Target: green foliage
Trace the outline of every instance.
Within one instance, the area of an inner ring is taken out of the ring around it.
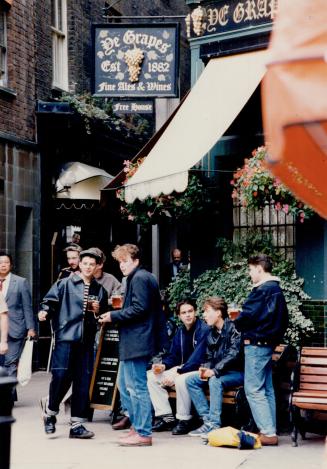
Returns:
[[[302,302],[310,297],[302,290],[304,281],[296,276],[293,263],[282,259],[280,253],[269,244],[269,236],[257,234],[248,235],[247,240],[242,240],[236,245],[229,241],[222,239],[218,240],[218,244],[223,253],[223,266],[213,270],[208,270],[198,277],[191,287],[189,280],[180,276],[168,287],[168,300],[171,307],[176,304],[182,298],[191,294],[196,300],[200,312],[204,301],[208,296],[219,296],[225,298],[227,303],[235,302],[241,306],[247,297],[252,288],[251,282],[248,273],[247,258],[252,254],[259,251],[269,253],[273,258],[275,266],[272,273],[281,279],[281,285],[286,299],[289,311],[289,327],[285,336],[285,342],[297,345],[305,338],[313,334],[314,328],[311,320],[306,318],[301,311]]]
[[[135,223],[145,226],[152,224],[156,224],[162,220],[169,219],[187,219],[196,213],[201,212],[210,202],[210,196],[200,176],[192,173],[189,177],[189,181],[187,189],[181,193],[174,193],[167,195],[163,194],[155,197],[148,197],[142,201],[137,199],[132,203],[125,203],[124,188],[117,190],[117,196],[121,202],[121,207],[120,209],[122,216]],[[134,174],[143,160],[141,159],[134,163],[127,161],[125,163],[127,171],[126,181]]]
[[[234,179],[230,182],[234,187],[232,198],[239,200],[243,208],[262,209],[268,204],[272,204],[277,211],[282,211],[287,214],[293,214],[301,223],[305,219],[311,217],[313,213],[312,209],[305,205],[293,195],[289,189],[281,183],[281,181],[270,172],[266,165],[267,151],[266,147],[260,147],[252,152],[252,157],[244,160],[244,166],[234,173]]]
[[[175,312],[178,302],[182,300],[187,297],[191,297],[191,285],[190,272],[186,270],[187,271],[180,271],[174,280],[169,285],[166,291],[166,294],[171,311]]]
[[[146,137],[150,137],[150,127],[148,121],[139,115],[128,116],[122,117],[115,114],[112,109],[112,100],[105,100],[102,98],[93,97],[90,93],[79,94],[81,95],[71,94],[64,94],[61,99],[69,103],[76,113],[82,116],[86,132],[91,135],[93,126],[99,123],[103,124],[109,131],[116,131],[120,133],[120,137],[135,137],[142,140]]]

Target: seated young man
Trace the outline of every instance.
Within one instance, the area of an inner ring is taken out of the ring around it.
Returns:
[[[207,336],[207,341],[205,363],[198,372],[193,373],[187,376],[186,381],[186,385],[194,405],[199,415],[203,420],[203,425],[197,429],[190,432],[189,436],[206,436],[209,431],[221,427],[221,417],[224,388],[242,385],[244,380],[242,352],[241,347],[241,335],[236,329],[232,321],[228,320],[227,307],[226,303],[222,298],[214,297],[210,297],[204,303],[204,318],[206,322],[211,328]],[[210,395],[210,406],[205,395],[205,388],[209,385]]]
[[[172,430],[172,435],[181,435],[186,434],[192,429],[191,400],[185,384],[185,380],[189,373],[197,369],[203,360],[205,351],[206,337],[208,330],[208,326],[196,316],[196,304],[191,300],[187,299],[179,303],[177,307],[177,314],[182,324],[178,329],[175,335],[169,352],[163,359],[161,364],[154,364],[148,374],[148,388],[157,419],[152,431],[163,431]],[[169,399],[168,392],[165,387],[175,386],[176,392],[176,416],[179,421],[176,425]]]

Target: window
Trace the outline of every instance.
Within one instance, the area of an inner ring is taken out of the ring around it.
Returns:
[[[68,67],[67,44],[67,11],[66,0],[52,0],[51,5],[51,19],[52,41],[53,65],[53,80],[52,85],[53,87],[62,89],[68,91]]]
[[[6,29],[6,13],[3,7],[0,4],[0,86],[7,86],[7,58],[6,37],[7,36]]]
[[[278,247],[279,251],[284,254],[285,259],[294,260],[295,252],[295,223],[293,215],[289,214],[286,215],[283,211],[276,211],[272,205],[267,205],[263,210],[243,209],[239,204],[235,203],[233,213],[233,223],[234,227],[233,240],[236,242],[245,236],[248,231],[258,230],[260,232],[265,232],[270,234],[272,238],[272,242],[274,246]]]

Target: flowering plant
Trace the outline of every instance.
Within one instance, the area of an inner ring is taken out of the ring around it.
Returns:
[[[287,214],[292,214],[301,222],[308,218],[313,214],[312,210],[302,202],[294,197],[287,187],[282,184],[280,180],[269,171],[265,162],[267,151],[266,147],[262,146],[252,152],[252,157],[249,159],[245,159],[243,168],[237,170],[231,183],[234,187],[231,198],[238,199],[244,208],[262,209],[268,204],[273,204],[276,210],[285,212]]]
[[[117,190],[116,195],[121,202],[120,210],[123,217],[127,218],[128,220],[142,225],[155,224],[160,220],[170,218],[179,219],[189,217],[196,212],[200,212],[209,201],[209,194],[199,176],[192,173],[189,177],[189,181],[187,189],[182,193],[174,193],[167,195],[163,194],[155,197],[149,197],[141,201],[137,199],[132,203],[125,203],[125,192],[124,187]],[[134,162],[127,160],[124,161],[124,170],[126,177],[123,183],[125,185],[128,180],[134,175],[138,168],[143,162],[144,158],[140,158]]]

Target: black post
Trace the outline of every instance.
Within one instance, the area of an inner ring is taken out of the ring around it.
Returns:
[[[16,378],[8,376],[6,369],[0,366],[0,469],[10,469],[10,456],[11,434],[11,424],[15,422],[15,420],[12,416],[13,400],[13,387],[16,386],[17,382]]]

